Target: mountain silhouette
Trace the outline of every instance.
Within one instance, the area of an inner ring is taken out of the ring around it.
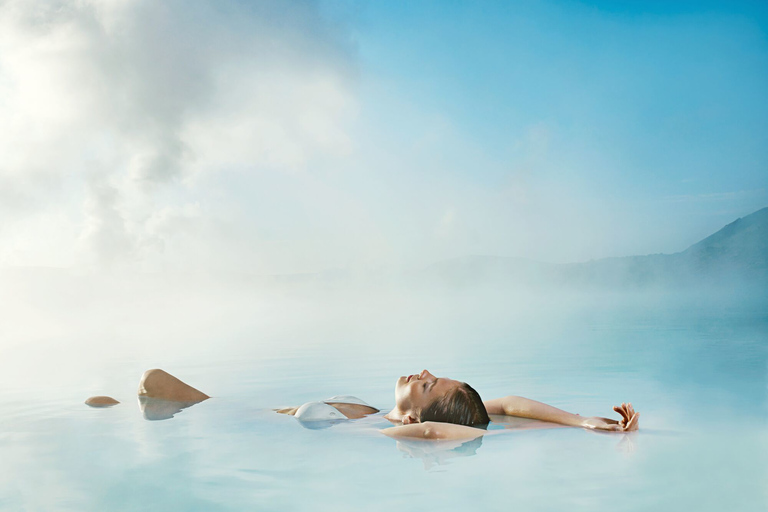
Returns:
[[[710,236],[679,253],[608,258],[572,264],[551,264],[519,258],[491,256],[469,256],[438,262],[426,268],[422,274],[427,280],[462,286],[484,283],[527,285],[549,285],[582,287],[595,286],[646,286],[671,285],[686,286],[704,284],[768,283],[768,207],[736,220]]]
[[[734,270],[745,274],[765,277],[768,272],[768,208],[764,208],[748,216],[736,220],[712,235],[693,245],[678,255],[700,272],[715,273],[728,272]]]

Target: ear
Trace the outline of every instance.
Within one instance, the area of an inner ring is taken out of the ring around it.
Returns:
[[[402,421],[403,425],[406,425],[414,423],[419,423],[418,419],[417,419],[413,416],[409,414],[402,417]]]

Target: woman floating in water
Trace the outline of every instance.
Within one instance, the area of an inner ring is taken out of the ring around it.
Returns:
[[[509,396],[483,402],[478,393],[466,383],[446,378],[439,378],[424,370],[419,374],[399,377],[395,387],[395,407],[384,417],[399,426],[382,430],[384,434],[394,437],[403,437],[429,439],[454,439],[476,437],[486,433],[483,429],[490,421],[489,414],[525,418],[567,426],[614,432],[624,432],[638,430],[639,415],[628,402],[613,409],[622,416],[620,421],[599,417],[582,417],[533,400],[516,396]],[[335,397],[324,402],[311,402],[297,408],[280,409],[276,412],[295,415],[303,421],[354,419],[379,411],[354,397]]]
[[[626,432],[638,429],[639,415],[628,402],[613,409],[623,417],[619,421],[600,417],[582,417],[527,398],[510,396],[483,402],[478,393],[466,383],[446,378],[438,378],[424,369],[421,373],[399,377],[395,387],[395,407],[383,417],[395,423],[395,427],[381,430],[390,437],[429,439],[461,439],[478,437],[486,433],[484,429],[490,421],[489,414],[531,419],[560,425],[612,432]],[[182,409],[210,397],[162,370],[156,369],[145,372],[140,382],[139,393],[147,419],[166,419]],[[305,422],[357,419],[380,411],[353,396],[337,396],[322,402],[311,402],[295,408],[280,409],[276,412],[293,415]],[[92,397],[85,402],[93,406],[107,406],[120,403],[109,397]],[[160,400],[161,404],[181,404],[170,412],[148,400]]]

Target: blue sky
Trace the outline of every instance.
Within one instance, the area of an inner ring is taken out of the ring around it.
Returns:
[[[549,124],[571,151],[589,147],[620,160],[622,169],[593,169],[605,179],[618,172],[627,176],[632,189],[707,192],[707,187],[737,184],[732,172],[745,178],[743,186],[756,187],[765,170],[766,114],[768,74],[764,18],[729,9],[681,10],[669,12],[659,9],[650,13],[628,7],[617,12],[575,2],[527,3],[521,8],[512,2],[500,3],[494,8],[477,8],[471,3],[440,2],[428,8],[422,3],[399,5],[387,2],[366,13],[358,38],[364,89],[364,103],[374,111],[388,91],[394,102],[408,102],[414,110],[447,117],[491,155],[508,161],[510,141],[529,126],[541,123]],[[695,179],[702,189],[676,185],[682,180]],[[376,87],[381,80],[389,91]]]
[[[768,205],[768,54],[765,4],[758,2],[211,2],[51,2],[11,0],[0,6],[0,120],[0,147],[7,157],[0,169],[0,265],[90,266],[123,265],[149,270],[230,268],[261,273],[418,266],[466,254],[492,254],[562,261],[682,250],[731,221]]]
[[[701,224],[697,235],[715,217],[719,223],[768,204],[768,51],[765,28],[765,8],[727,3],[716,4],[656,2],[615,3],[539,2],[482,4],[453,2],[423,3],[388,3],[366,9],[358,35],[363,79],[363,102],[373,116],[383,115],[382,124],[414,126],[397,135],[419,137],[424,117],[443,117],[492,164],[454,169],[465,180],[491,187],[503,186],[521,156],[519,144],[533,126],[547,133],[547,154],[528,171],[536,182],[566,182],[594,201],[620,199],[630,209],[645,210],[644,215],[694,215]],[[435,152],[461,152],[452,147],[434,147]]]

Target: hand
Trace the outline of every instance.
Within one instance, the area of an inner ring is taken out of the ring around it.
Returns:
[[[626,432],[638,430],[639,426],[639,413],[635,412],[631,403],[622,403],[622,405],[612,408],[623,417],[618,421],[606,418],[595,417],[587,418],[582,422],[582,427],[597,430],[619,432]]]
[[[622,431],[634,431],[639,429],[639,413],[635,411],[631,403],[622,403],[622,405],[613,407],[614,411],[620,414],[623,418],[619,421],[619,425],[622,429]]]

